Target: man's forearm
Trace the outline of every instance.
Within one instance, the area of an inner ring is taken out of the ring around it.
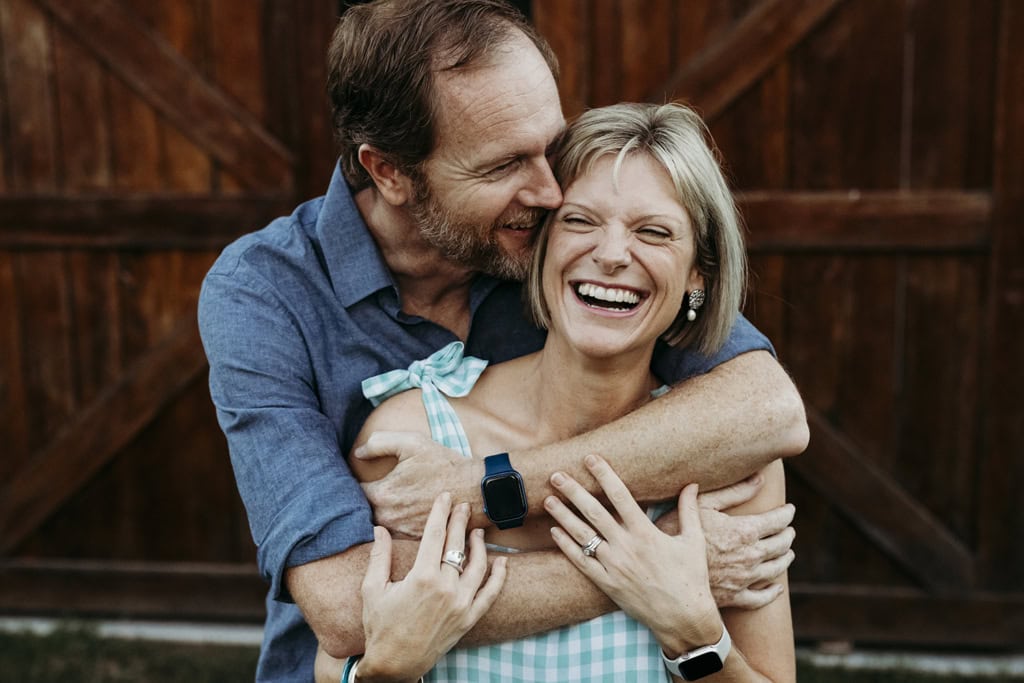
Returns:
[[[459,644],[466,646],[500,642],[519,638],[590,619],[615,609],[614,604],[577,570],[557,550],[510,555],[507,579],[496,602]],[[363,652],[362,603],[360,588],[369,557],[370,543],[329,558],[288,570],[286,578],[291,593],[326,652],[338,658]],[[419,542],[395,540],[393,547],[393,579],[401,579],[412,568]]]
[[[802,401],[788,375],[768,352],[759,351],[742,354],[702,376],[683,382],[663,397],[614,422],[570,440],[511,454],[512,462],[524,476],[531,512],[543,512],[542,499],[555,493],[548,480],[553,470],[565,471],[599,495],[598,488],[583,466],[583,457],[591,452],[602,455],[622,478],[638,501],[647,502],[675,497],[686,483],[697,482],[705,490],[733,483],[765,467],[771,460],[801,453],[807,445],[807,425]]]

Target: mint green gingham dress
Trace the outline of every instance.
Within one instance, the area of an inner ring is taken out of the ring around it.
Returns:
[[[425,677],[426,681],[467,683],[484,682],[536,682],[603,681],[609,683],[664,683],[672,680],[662,662],[660,647],[647,627],[619,610],[582,623],[495,645],[455,649],[446,654]],[[415,387],[420,388],[434,441],[472,457],[465,433],[455,412],[444,396],[466,396],[487,364],[485,360],[463,356],[463,343],[453,342],[422,361],[415,361],[408,370],[395,370],[363,381],[363,393],[375,406],[390,396]],[[652,507],[648,513],[652,520],[671,506],[667,504]]]

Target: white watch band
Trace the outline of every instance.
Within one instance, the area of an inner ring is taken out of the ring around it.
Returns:
[[[686,680],[694,680],[687,677],[680,667],[688,661],[706,655],[716,655],[723,666],[731,648],[731,638],[723,623],[723,632],[718,642],[712,645],[704,646],[682,654],[678,658],[671,659],[665,655],[663,649],[661,653],[664,664],[669,672]]]

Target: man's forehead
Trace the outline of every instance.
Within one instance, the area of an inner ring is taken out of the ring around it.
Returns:
[[[437,95],[437,144],[464,146],[475,157],[500,156],[509,152],[536,153],[538,145],[543,149],[554,140],[565,126],[556,87],[546,64],[542,63],[544,71],[539,71],[536,65],[507,62],[496,66],[438,74],[435,91]],[[521,146],[529,149],[514,149]]]

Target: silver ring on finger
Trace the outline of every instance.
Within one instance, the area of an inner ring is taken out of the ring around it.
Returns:
[[[464,552],[459,550],[447,550],[442,559],[442,563],[450,566],[456,569],[460,575],[464,572],[464,564],[466,557]]]
[[[599,534],[595,534],[586,545],[581,546],[583,554],[588,557],[595,557],[597,548],[604,540]]]

